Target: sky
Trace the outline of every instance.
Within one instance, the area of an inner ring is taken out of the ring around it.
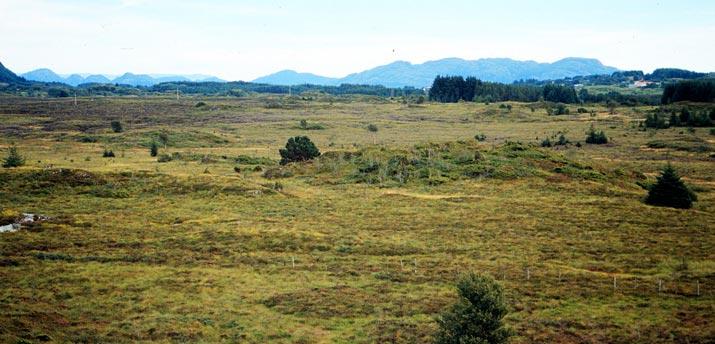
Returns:
[[[38,68],[49,68],[60,74],[91,73],[116,75],[126,72],[153,74],[207,74],[230,80],[249,80],[285,69],[338,77],[400,60],[416,63],[450,57],[469,59],[497,57],[550,62],[566,57],[598,58],[604,64],[626,70],[636,69],[648,72],[660,67],[674,67],[706,72],[715,71],[715,0],[635,0],[563,1],[469,0],[411,1],[245,0],[186,1],[174,0],[0,0],[0,62],[18,74]]]

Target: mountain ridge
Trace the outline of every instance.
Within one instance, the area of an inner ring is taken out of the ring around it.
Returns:
[[[285,70],[254,79],[253,82],[265,83],[279,85],[296,85],[309,83],[313,80],[322,80],[325,85],[354,84],[361,84],[382,85],[388,87],[428,87],[437,75],[450,75],[473,76],[483,80],[508,83],[524,79],[535,79],[539,80],[556,79],[583,75],[604,74],[610,74],[620,69],[603,65],[599,60],[592,58],[570,57],[564,58],[551,63],[545,63],[528,60],[521,61],[508,58],[485,58],[474,60],[469,60],[453,57],[432,60],[417,64],[399,60],[360,72],[349,74],[341,78],[331,78],[309,73],[302,73],[291,70]]]
[[[204,81],[223,82],[225,81],[214,76],[197,74],[186,75],[172,74],[136,74],[128,72],[118,76],[110,76],[102,74],[84,74],[75,73],[65,76],[56,73],[50,69],[46,68],[39,68],[19,75],[29,81],[64,83],[71,86],[77,86],[81,84],[96,83],[124,84],[134,86],[152,86],[164,82],[194,81],[199,82]]]

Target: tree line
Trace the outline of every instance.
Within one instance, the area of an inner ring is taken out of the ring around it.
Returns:
[[[664,89],[661,100],[662,104],[668,104],[681,101],[706,102],[715,102],[715,80],[711,79],[704,79],[702,80],[688,80],[675,83],[667,84]]]
[[[460,76],[437,76],[433,82],[429,92],[429,99],[435,101],[446,103],[451,103],[460,101],[482,101],[486,102],[495,101],[510,101],[533,102],[541,100],[562,103],[578,103],[578,98],[576,92],[573,86],[567,86],[555,84],[549,84],[542,86],[523,85],[481,81],[473,77],[464,78]]]

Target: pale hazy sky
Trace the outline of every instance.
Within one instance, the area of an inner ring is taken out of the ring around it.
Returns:
[[[548,62],[571,56],[598,58],[605,64],[624,69],[651,70],[658,67],[677,67],[701,71],[715,71],[715,0],[647,1],[639,0],[596,1],[432,0],[390,1],[386,0],[334,1],[321,0],[281,1],[73,0],[0,0],[0,62],[19,74],[44,66],[60,73],[87,73],[120,74],[127,71],[138,73],[210,74],[229,80],[250,80],[285,68],[331,76],[341,76],[398,60],[416,63],[448,57],[471,59],[497,57]]]

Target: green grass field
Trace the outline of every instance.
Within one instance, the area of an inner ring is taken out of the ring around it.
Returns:
[[[0,342],[93,342],[412,343],[429,342],[436,327],[435,317],[455,300],[454,280],[463,272],[490,273],[505,287],[510,311],[506,321],[516,332],[513,343],[648,343],[669,342],[702,343],[715,341],[715,139],[709,128],[644,130],[638,127],[649,107],[618,107],[613,115],[602,106],[585,106],[591,113],[551,116],[537,104],[512,103],[511,112],[494,104],[404,104],[396,100],[362,97],[303,100],[297,97],[255,96],[243,98],[109,98],[62,100],[0,97],[0,156],[13,143],[27,159],[24,167],[0,170],[0,209],[48,215],[53,219],[12,233],[0,233]],[[644,188],[669,161],[698,194],[699,201],[688,211],[644,205]],[[278,149],[295,135],[309,135],[324,155],[313,162],[278,167]],[[584,145],[585,132],[592,124],[612,138],[607,145]],[[540,141],[563,131],[572,145],[541,149]],[[174,157],[161,163],[149,155],[149,145],[161,135],[169,140],[160,144],[160,152]],[[112,120],[120,120],[125,130],[116,134],[109,128]],[[325,129],[301,130],[301,118]],[[105,149],[112,149],[116,158],[101,158]],[[473,137],[480,132],[487,138],[479,143]],[[368,123],[379,127],[376,133],[366,130]]]

